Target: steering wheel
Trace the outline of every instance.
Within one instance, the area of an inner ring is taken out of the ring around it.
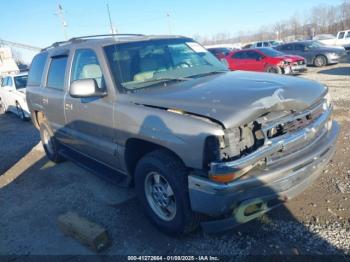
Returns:
[[[192,66],[188,63],[184,61],[182,62],[181,62],[175,65],[176,68],[187,68]]]

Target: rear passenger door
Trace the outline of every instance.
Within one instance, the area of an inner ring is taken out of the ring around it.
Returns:
[[[42,91],[41,103],[44,110],[45,116],[48,120],[50,125],[56,136],[59,140],[63,138],[65,121],[64,114],[64,107],[63,107],[66,82],[68,54],[68,51],[59,51],[59,52],[50,56],[49,62],[49,66],[48,70]]]
[[[76,80],[89,79],[95,79],[99,88],[107,92],[107,96],[92,98],[75,98],[71,97],[68,90],[66,94],[64,103],[65,107],[66,124],[67,130],[73,139],[70,145],[75,149],[84,154],[114,168],[118,166],[116,155],[117,147],[115,141],[115,134],[113,116],[113,111],[114,101],[108,93],[99,59],[95,51],[91,49],[83,48],[85,49],[77,49],[74,54],[72,65],[70,72],[70,84]]]

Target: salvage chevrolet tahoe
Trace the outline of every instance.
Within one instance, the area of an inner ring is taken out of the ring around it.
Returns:
[[[298,78],[266,73],[230,71],[202,46],[190,38],[177,36],[112,35],[75,38],[65,42],[56,43],[45,49],[34,58],[30,70],[27,89],[27,99],[34,124],[40,131],[42,142],[48,158],[56,163],[67,158],[91,169],[120,178],[120,184],[135,185],[137,195],[147,215],[154,224],[164,232],[181,234],[192,232],[200,223],[205,231],[224,230],[257,217],[300,193],[314,181],[333,155],[339,128],[337,123],[331,119],[332,106],[327,93],[327,88],[319,83]]]

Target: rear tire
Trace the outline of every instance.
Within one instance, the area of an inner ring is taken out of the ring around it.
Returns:
[[[315,57],[314,62],[315,63],[313,63],[315,67],[322,67],[326,65],[327,65],[327,61],[326,57],[322,56],[323,55],[319,55]]]
[[[43,120],[40,124],[40,134],[43,147],[48,158],[50,160],[53,162],[58,163],[62,162],[64,159],[59,153],[59,144],[52,131],[47,122],[48,121]]]
[[[146,214],[153,224],[162,231],[169,234],[182,235],[192,232],[198,227],[200,218],[199,214],[195,213],[191,210],[188,188],[188,173],[187,169],[182,162],[169,152],[165,150],[158,150],[146,154],[138,163],[135,172],[135,185],[138,198],[141,203]]]

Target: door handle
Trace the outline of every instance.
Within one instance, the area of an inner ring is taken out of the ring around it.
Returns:
[[[65,110],[73,110],[73,105],[71,104],[66,103],[65,106]]]
[[[47,105],[48,103],[48,98],[42,98],[42,103],[43,105]]]

